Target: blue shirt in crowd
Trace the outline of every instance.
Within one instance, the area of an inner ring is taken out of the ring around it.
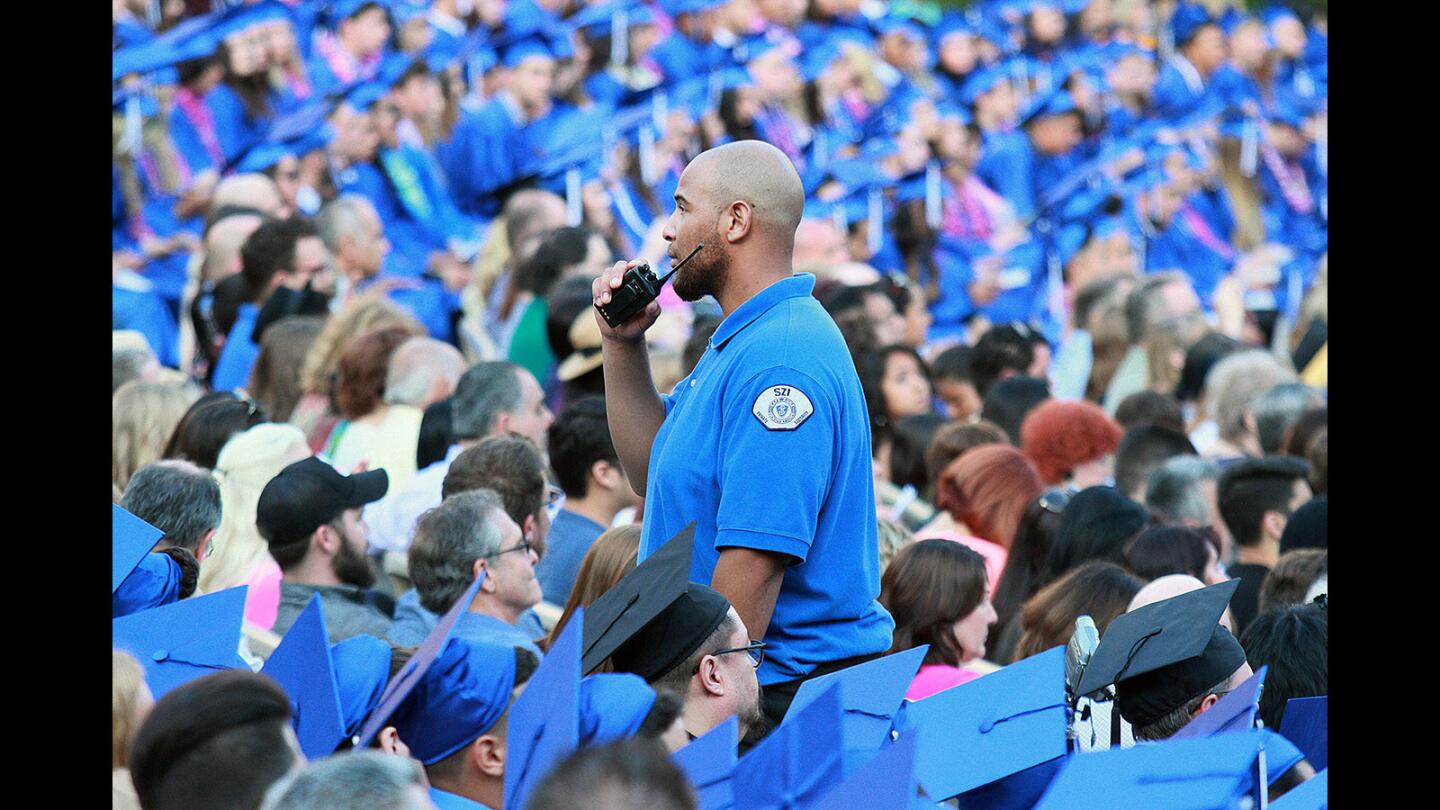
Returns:
[[[562,508],[552,523],[546,538],[546,556],[536,565],[536,576],[540,583],[544,599],[555,605],[565,604],[577,578],[580,566],[590,547],[607,528],[586,517]]]
[[[768,648],[758,676],[762,686],[805,677],[819,664],[887,650],[894,622],[877,600],[879,585],[877,531],[867,408],[854,365],[837,326],[811,294],[815,277],[802,273],[773,283],[729,314],[716,331],[698,365],[664,400],[666,416],[654,440],[649,466],[640,560],[694,521],[696,525],[691,581],[709,585],[722,548],[737,547],[780,553],[790,558],[765,638]]]

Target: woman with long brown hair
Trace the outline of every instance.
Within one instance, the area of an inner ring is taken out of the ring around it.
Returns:
[[[891,654],[928,643],[929,647],[921,667],[905,696],[915,701],[973,679],[982,674],[962,666],[984,656],[986,636],[997,615],[987,596],[987,581],[984,558],[962,544],[933,538],[907,545],[896,555],[882,577],[880,601],[896,620]]]
[[[636,523],[612,528],[601,534],[592,545],[582,561],[576,580],[559,619],[550,633],[538,643],[546,652],[562,632],[577,608],[587,607],[612,588],[627,574],[636,568],[641,531],[641,524]]]

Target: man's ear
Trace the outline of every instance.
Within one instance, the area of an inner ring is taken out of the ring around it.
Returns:
[[[482,736],[472,743],[469,748],[469,759],[472,766],[481,774],[494,778],[503,778],[505,762],[505,741],[488,734]]]
[[[1218,702],[1219,696],[1213,693],[1211,693],[1204,698],[1199,706],[1191,715],[1192,718],[1208,710]]]
[[[1288,519],[1283,513],[1273,510],[1268,510],[1263,514],[1262,521],[1262,527],[1263,533],[1270,537],[1279,538],[1282,534]]]
[[[485,581],[480,585],[480,592],[493,592],[497,586],[488,572],[488,561],[484,558],[477,558],[474,563],[472,570],[472,580],[480,575],[483,570],[486,574]]]
[[[311,542],[311,550],[317,550],[326,556],[333,556],[339,553],[340,535],[327,524],[323,524],[312,533]]]
[[[694,677],[698,678],[702,689],[705,693],[715,696],[723,696],[726,691],[726,684],[719,671],[718,659],[712,656],[702,658],[698,672]]]
[[[203,562],[207,554],[209,545],[218,529],[211,529],[202,535],[200,540],[196,548],[196,559]]]
[[[508,412],[502,412],[497,415],[492,435],[502,435],[508,431],[512,415]]]
[[[590,476],[592,484],[597,484],[607,490],[615,490],[623,484],[623,478],[619,466],[607,460],[598,460],[590,467]]]
[[[753,210],[749,204],[742,201],[736,201],[727,208],[722,218],[724,227],[723,231],[726,241],[733,243],[739,241],[749,234],[753,226]]]

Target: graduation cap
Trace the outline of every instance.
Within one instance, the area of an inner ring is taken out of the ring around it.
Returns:
[[[1072,95],[1065,90],[1057,89],[1047,93],[1038,95],[1021,116],[1019,122],[1022,127],[1041,117],[1049,117],[1072,113],[1080,113]]]
[[[287,157],[297,157],[298,150],[286,144],[262,143],[246,151],[235,166],[235,172],[240,173],[256,173],[265,171],[274,166]]]
[[[246,666],[238,654],[247,586],[239,586],[203,596],[194,597],[112,620],[112,646],[130,652],[145,668],[147,684],[157,700],[173,688],[213,672]]]
[[[929,649],[926,644],[818,677],[801,683],[782,723],[790,722],[833,684],[838,684],[842,715],[842,730],[841,741],[848,760],[863,761],[889,741],[894,719],[904,703],[906,693]]]
[[[426,765],[432,765],[462,749],[495,725],[510,707],[516,672],[515,648],[507,644],[479,642],[463,638],[450,638],[390,719],[400,736],[409,746],[414,757]]]
[[[392,654],[392,648],[388,642],[367,634],[359,634],[330,645],[329,649],[332,668],[335,674],[344,726],[344,737],[348,739],[358,734],[365,719],[379,703],[389,679]]]
[[[302,752],[311,760],[329,756],[346,737],[338,686],[327,637],[320,594],[316,592],[264,665],[260,673],[274,678],[291,698],[293,712],[292,720]]]
[[[577,608],[576,614],[561,633],[510,710],[504,780],[504,810],[521,810],[530,795],[554,766],[578,748],[579,736],[580,669],[582,630],[585,608]]]
[[[247,5],[233,5],[223,13],[221,19],[215,27],[216,34],[222,38],[235,34],[256,25],[278,20],[282,20],[293,23],[294,17],[289,8],[282,3],[275,0],[265,0],[261,2]]]
[[[869,810],[906,810],[920,806],[931,808],[935,806],[933,802],[918,799],[918,785],[915,775],[915,765],[917,742],[915,735],[908,735],[901,738],[848,776],[843,782],[817,802],[809,806],[810,810],[848,810],[862,805]]]
[[[1264,666],[1239,686],[1222,697],[1207,710],[1195,717],[1169,739],[1176,739],[1209,736],[1220,733],[1235,731],[1244,731],[1254,728],[1263,682],[1269,667]]]
[[[1217,683],[1225,681],[1246,660],[1243,648],[1219,622],[1240,581],[1232,580],[1150,604],[1116,618],[1106,630],[1078,686],[1077,695],[1089,695],[1113,683],[1117,686],[1116,705],[1125,719],[1138,727],[1148,725]]]
[[[656,692],[645,680],[631,673],[600,673],[583,678],[580,683],[578,715],[579,723],[579,746],[588,747],[634,736],[656,701]]]
[[[329,12],[326,17],[330,25],[337,26],[342,21],[352,18],[368,6],[377,6],[386,11],[387,4],[378,0],[333,0],[330,6]]]
[[[149,524],[118,505],[112,503],[112,594],[116,592],[124,581],[154,547],[164,535],[163,531]]]
[[[1262,752],[1262,734],[1256,731],[1203,738],[1164,742],[1081,754],[1071,757],[1034,810],[1085,810],[1089,808],[1135,807],[1150,810],[1189,810],[1193,808],[1238,808],[1240,799],[1259,789],[1255,765]]]
[[[667,14],[673,17],[688,13],[698,13],[724,5],[727,0],[660,0],[660,6]]]
[[[1010,80],[1010,72],[1002,63],[973,72],[962,85],[960,96],[960,101],[968,106],[974,106],[978,97],[996,88],[1001,84]]]
[[[663,674],[690,655],[714,631],[729,609],[729,602],[709,588],[689,583],[695,526],[693,522],[659,548],[586,609],[582,649],[582,673],[590,673],[618,652],[617,671],[632,671],[648,681]]]
[[[743,797],[745,806],[762,807],[805,807],[821,797],[844,777],[844,769],[840,747],[830,743],[841,734],[842,714],[839,684],[832,684],[790,721],[783,724],[757,744],[736,766],[732,782],[735,797]]]
[[[737,760],[738,718],[732,715],[726,720],[673,754],[672,759],[685,773],[691,785],[695,788],[700,810],[725,810],[733,805],[732,780]]]
[[[444,648],[460,615],[467,611],[485,577],[484,570],[437,623],[401,670],[389,682],[376,706],[352,741],[354,748],[365,748],[409,694],[414,690]]]
[[[539,33],[516,39],[506,44],[499,49],[500,64],[507,68],[515,68],[526,59],[533,57],[541,57],[552,60],[557,58],[548,39]]]
[[[167,555],[159,553],[147,553],[112,594],[112,619],[136,613],[179,601],[182,587],[183,571],[178,563]]]
[[[217,26],[225,18],[225,14],[212,14],[181,21],[174,27],[148,41],[116,51],[112,56],[112,81],[117,81],[125,75],[147,73],[210,55],[219,46],[221,38],[217,34]]]
[[[1171,19],[1171,27],[1173,31],[1174,42],[1177,47],[1183,47],[1196,33],[1203,26],[1214,22],[1204,7],[1196,3],[1181,3],[1176,8]]]
[[[1282,736],[1294,743],[1317,770],[1325,769],[1328,765],[1328,696],[1292,698],[1287,701],[1281,719],[1279,731]]]
[[[1325,810],[1328,806],[1328,768],[1318,770],[1315,776],[1287,792],[1268,806],[1273,810]]]
[[[988,807],[1029,807],[1042,792],[1066,754],[1068,717],[1065,696],[1064,647],[1056,647],[906,706],[908,718],[918,736],[917,770],[921,786],[939,802],[963,794],[962,803]]]

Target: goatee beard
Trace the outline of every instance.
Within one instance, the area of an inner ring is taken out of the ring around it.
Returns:
[[[728,274],[729,266],[729,258],[717,245],[712,247],[713,242],[718,239],[718,233],[705,240],[707,246],[701,249],[674,277],[673,286],[676,293],[681,299],[690,302],[696,301],[708,295],[717,297]]]

